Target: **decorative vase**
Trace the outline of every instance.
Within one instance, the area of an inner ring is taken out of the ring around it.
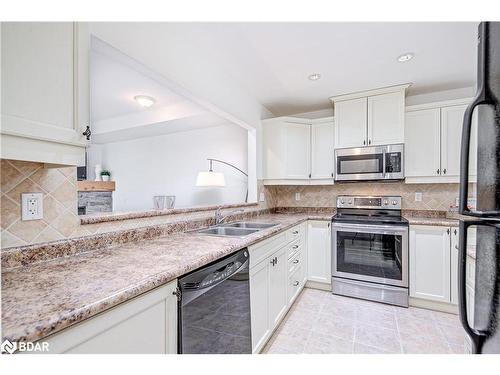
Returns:
[[[100,164],[97,164],[95,167],[95,181],[101,181],[101,176],[102,168]]]
[[[102,175],[101,177],[103,182],[104,180],[105,182],[110,180],[110,176],[108,175]]]

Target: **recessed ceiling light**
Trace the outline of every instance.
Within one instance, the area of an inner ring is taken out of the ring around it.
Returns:
[[[322,77],[321,76],[319,73],[315,73],[308,76],[308,78],[309,80],[314,81],[318,80]]]
[[[150,107],[155,104],[156,100],[152,97],[144,95],[136,95],[138,96],[134,96],[134,100],[139,103],[139,105],[146,108]]]
[[[408,52],[410,53],[405,53],[399,56],[397,59],[400,62],[405,62],[410,60],[414,57],[414,53]]]

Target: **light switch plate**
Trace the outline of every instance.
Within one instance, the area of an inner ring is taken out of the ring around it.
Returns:
[[[300,201],[301,197],[301,196],[300,192],[296,192],[295,195],[295,199],[296,201]]]
[[[43,218],[43,193],[21,193],[22,209],[22,221],[34,220],[38,220]]]
[[[421,202],[422,200],[422,193],[420,192],[416,192],[415,195],[415,201],[417,202]]]
[[[261,202],[265,202],[265,195],[262,191],[259,196],[259,201]]]

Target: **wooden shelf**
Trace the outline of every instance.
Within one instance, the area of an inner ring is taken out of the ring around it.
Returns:
[[[80,191],[100,191],[104,192],[115,191],[115,181],[95,181],[85,180],[83,181],[77,181],[77,190]]]

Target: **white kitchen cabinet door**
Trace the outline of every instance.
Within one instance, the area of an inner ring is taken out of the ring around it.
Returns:
[[[269,310],[269,275],[270,259],[266,259],[250,269],[250,287],[251,309],[251,321],[252,343],[252,352],[258,352],[264,344],[270,333],[270,328],[268,316]]]
[[[1,73],[2,109],[2,158],[8,158],[37,161],[58,164],[82,164],[84,160],[84,149],[86,142],[82,132],[89,123],[89,81],[88,66],[89,34],[87,25],[82,23],[61,22],[27,23],[2,22],[1,28],[2,68]]]
[[[177,281],[173,281],[168,284],[128,301],[85,321],[42,340],[49,343],[49,354],[61,353],[110,354],[173,354],[177,353],[177,298],[173,293],[177,285]]]
[[[451,286],[450,295],[450,300],[452,304],[458,304],[458,266],[459,262],[458,245],[459,236],[458,235],[458,228],[451,228],[450,260],[451,264],[450,276],[451,278],[450,282]]]
[[[441,108],[441,158],[442,176],[458,177],[460,174],[460,160],[461,142],[463,122],[464,115],[467,105],[459,105]],[[477,118],[475,114],[473,120],[473,124],[471,132],[470,164],[469,175],[476,175],[477,155]]]
[[[368,130],[368,145],[381,145],[397,143],[404,143],[404,129],[405,101],[404,92],[397,92],[368,97],[368,114],[367,118]]]
[[[408,177],[420,177],[439,176],[440,166],[440,108],[430,109],[407,112],[405,123],[405,175]]]
[[[308,220],[308,231],[307,236],[308,244],[307,255],[308,253],[307,270],[307,279],[311,281],[323,283],[331,285],[331,225],[330,221]]]
[[[311,127],[311,179],[333,179],[334,173],[334,127],[333,118],[323,122],[313,123]]]
[[[410,247],[410,296],[412,297],[442,302],[450,303],[450,228],[438,226],[410,226],[410,239],[409,243]]]
[[[367,145],[367,97],[355,99],[335,102],[335,148],[360,147]]]
[[[310,179],[310,136],[311,126],[307,123],[299,123],[287,122],[285,125],[285,147],[286,151],[285,156],[285,177],[293,179]]]
[[[286,312],[287,308],[287,283],[288,263],[286,247],[283,247],[275,253],[268,261],[269,273],[269,326],[273,328],[276,327],[279,322]],[[270,263],[273,259],[275,260],[274,264]]]

